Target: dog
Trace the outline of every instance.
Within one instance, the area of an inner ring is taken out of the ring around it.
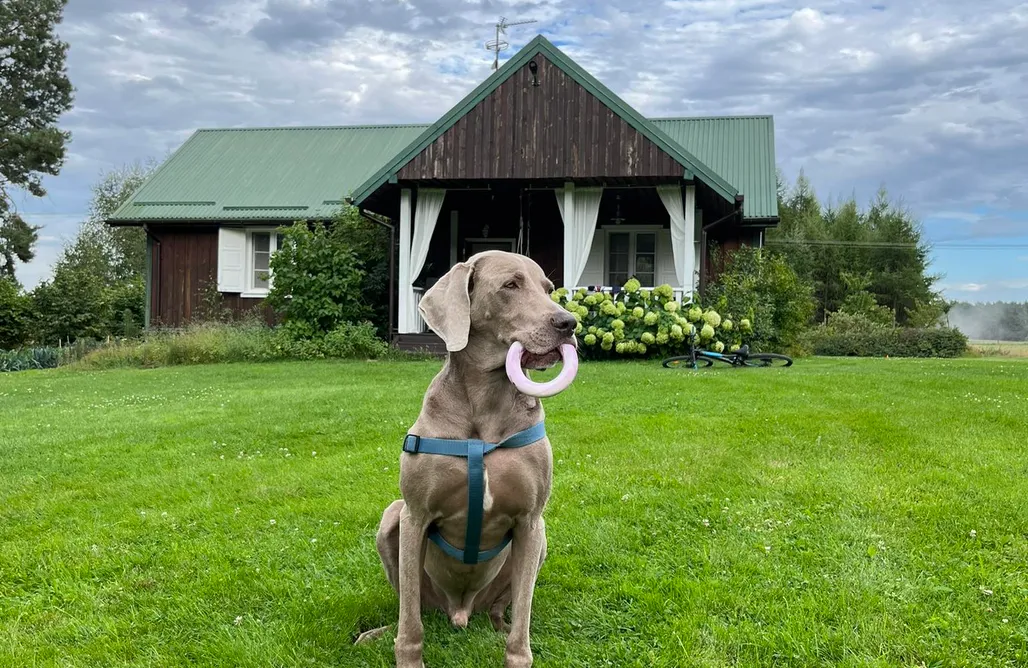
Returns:
[[[468,440],[494,444],[541,425],[545,415],[540,400],[517,391],[505,373],[505,360],[512,343],[521,342],[523,368],[542,370],[558,363],[562,344],[575,345],[576,318],[549,298],[554,286],[537,263],[525,256],[501,251],[484,251],[453,267],[423,296],[419,308],[425,322],[445,341],[447,360],[426,391],[420,414],[409,432],[416,435],[411,451],[405,442],[400,469],[401,498],[385,508],[375,542],[388,580],[399,596],[399,617],[394,649],[397,668],[422,668],[423,638],[422,610],[442,610],[456,628],[465,628],[472,614],[486,611],[495,630],[507,633],[505,667],[524,668],[533,665],[529,631],[536,578],[547,554],[543,512],[552,489],[552,450],[545,434],[526,437],[532,443],[494,449],[482,461],[480,549],[499,553],[479,561],[464,539],[473,535],[469,515],[476,512],[470,500],[472,458],[416,452],[420,438]],[[385,631],[377,628],[358,639],[376,637]],[[509,626],[504,618],[508,605],[511,610]]]

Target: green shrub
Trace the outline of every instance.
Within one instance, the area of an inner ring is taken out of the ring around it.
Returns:
[[[348,238],[344,227],[328,229],[321,221],[309,226],[302,222],[283,229],[283,243],[272,257],[270,266],[275,278],[266,302],[283,316],[283,321],[297,339],[323,336],[343,323],[364,321],[371,313],[362,296],[362,288],[365,275],[362,263]]]
[[[885,357],[957,357],[965,353],[968,343],[967,337],[956,328],[912,328],[875,326],[868,328],[853,328],[845,330],[826,325],[816,328],[807,334],[804,343],[815,355],[830,356]]]
[[[770,352],[798,352],[801,336],[809,327],[816,307],[812,287],[802,280],[782,256],[764,249],[744,247],[728,253],[715,252],[715,262],[723,265],[723,269],[716,279],[707,286],[704,300],[707,305],[719,311],[750,318],[753,324],[753,331],[749,343],[755,349]]]
[[[753,333],[753,320],[744,312],[736,319],[736,313],[701,307],[698,301],[683,303],[675,299],[671,286],[666,284],[651,290],[641,289],[638,280],[630,279],[619,294],[604,291],[592,292],[581,289],[572,294],[565,288],[556,289],[550,297],[575,316],[579,323],[576,332],[581,343],[580,354],[585,358],[670,356],[687,351],[691,342],[703,349],[720,351],[749,341]]]
[[[41,347],[39,348],[27,348],[8,351],[0,350],[0,372],[11,372],[35,369],[44,369],[55,368],[62,363],[62,350],[55,347]]]

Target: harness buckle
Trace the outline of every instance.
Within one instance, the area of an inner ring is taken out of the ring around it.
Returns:
[[[408,434],[407,439],[413,438],[414,442],[413,450],[408,450],[406,451],[412,454],[416,454],[419,452],[420,448],[421,439],[420,435],[414,435]]]

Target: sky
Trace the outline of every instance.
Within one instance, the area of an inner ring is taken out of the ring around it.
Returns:
[[[1028,2],[935,0],[874,1],[668,0],[641,3],[636,0],[164,0],[90,0],[69,2],[59,33],[69,45],[68,74],[76,90],[75,106],[60,122],[73,135],[61,174],[45,179],[46,198],[21,197],[16,204],[30,222],[42,225],[36,260],[18,269],[19,279],[30,288],[50,275],[51,263],[87,213],[90,187],[104,171],[152,159],[163,160],[198,127],[220,127],[432,122],[491,73],[492,54],[483,47],[499,17],[536,19],[536,23],[509,28],[504,60],[540,32],[645,116],[772,114],[775,120],[777,164],[792,182],[802,169],[821,198],[869,200],[882,185],[922,222],[926,239],[934,245],[932,268],[948,298],[974,301],[1028,299]]]

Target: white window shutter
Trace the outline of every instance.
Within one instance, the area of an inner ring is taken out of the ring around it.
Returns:
[[[246,236],[244,230],[220,227],[218,238],[218,291],[225,293],[242,293],[244,289],[245,254]]]

